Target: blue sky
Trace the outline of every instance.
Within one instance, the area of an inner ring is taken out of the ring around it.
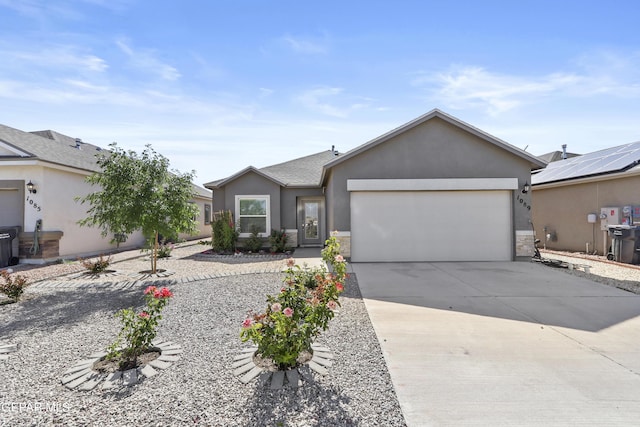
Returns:
[[[114,140],[123,148],[141,151],[147,143],[171,160],[172,166],[181,171],[197,170],[197,184],[223,178],[250,165],[262,167],[335,147],[340,151],[352,149],[437,107],[536,156],[559,149],[564,142],[571,152],[583,153],[640,140],[640,33],[637,29],[640,1],[395,1],[214,0],[206,1],[68,0],[0,0],[0,123],[26,131],[50,129],[105,147]]]

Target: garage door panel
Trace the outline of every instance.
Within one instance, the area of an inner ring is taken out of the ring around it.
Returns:
[[[502,261],[512,259],[511,197],[508,191],[405,191],[401,192],[351,192],[351,217],[352,260],[358,262],[395,261]]]

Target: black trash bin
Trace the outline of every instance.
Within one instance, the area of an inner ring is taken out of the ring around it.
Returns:
[[[12,239],[9,233],[0,233],[0,268],[8,267],[10,265],[10,261],[12,257]]]
[[[8,267],[17,263],[17,258],[13,258],[12,249],[13,241],[17,236],[19,232],[19,227],[0,227],[0,268]]]
[[[632,264],[636,264],[640,263],[640,227],[625,225],[614,225],[612,226],[608,226],[609,235],[612,239],[611,249],[607,257],[610,260],[614,260],[620,262]]]

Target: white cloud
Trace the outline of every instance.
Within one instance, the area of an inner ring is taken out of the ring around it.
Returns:
[[[326,39],[320,40],[316,40],[288,35],[282,37],[282,39],[286,44],[289,47],[294,51],[298,53],[305,54],[324,54],[328,52],[328,48],[327,44]]]
[[[174,67],[161,61],[156,58],[156,52],[151,50],[143,50],[139,51],[135,50],[130,46],[130,42],[123,38],[121,38],[115,41],[120,50],[128,56],[133,66],[148,73],[155,74],[165,80],[173,81],[178,80],[181,76],[180,72]]]
[[[82,48],[69,45],[55,45],[51,46],[39,47],[36,51],[28,46],[23,46],[17,49],[6,49],[0,50],[0,54],[5,60],[5,66],[10,59],[12,67],[34,69],[44,68],[50,71],[53,68],[66,70],[70,70],[76,72],[103,72],[108,69],[108,65],[105,60],[95,55],[88,53],[84,53]]]
[[[265,88],[259,88],[259,93],[260,98],[265,98],[270,96],[275,92],[273,89]]]
[[[351,96],[341,96],[344,91],[342,88],[332,87],[320,87],[305,91],[296,97],[296,101],[309,110],[333,117],[344,118],[348,117],[354,111],[369,107],[369,100],[365,98],[358,98]],[[348,104],[345,106],[339,106],[339,104]],[[332,103],[328,102],[327,99],[331,99]]]
[[[451,108],[462,109],[466,108],[481,109],[491,115],[496,115],[517,109],[523,106],[546,101],[550,99],[577,99],[605,95],[623,98],[632,98],[640,95],[640,76],[637,71],[640,64],[640,55],[635,55],[635,61],[612,54],[597,54],[597,61],[591,56],[586,56],[580,59],[578,69],[569,72],[561,71],[539,76],[508,74],[493,72],[478,66],[453,67],[447,71],[436,73],[420,73],[411,83],[416,86],[424,87],[431,92],[433,98]]]

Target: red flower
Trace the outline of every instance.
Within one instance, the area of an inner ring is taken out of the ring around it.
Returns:
[[[156,289],[154,292],[154,298],[169,298],[173,296],[173,294],[168,288],[164,287],[162,289],[158,290]]]
[[[244,320],[242,324],[242,327],[246,329],[251,327],[253,322],[250,318],[248,318]]]
[[[344,285],[343,287],[342,283],[338,282],[336,284],[336,288],[338,292],[342,292],[344,289]]]
[[[144,312],[139,313],[139,317],[145,319],[147,319],[151,316],[148,313],[143,311]]]
[[[144,294],[146,295],[150,293],[156,294],[155,293],[157,289],[155,286],[149,286],[145,289]]]

